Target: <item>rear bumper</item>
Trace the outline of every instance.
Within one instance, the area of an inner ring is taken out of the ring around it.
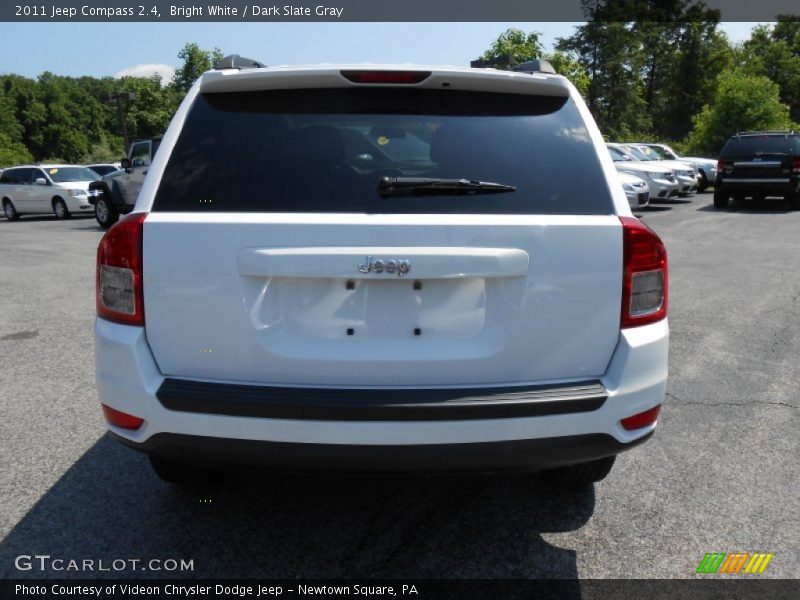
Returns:
[[[482,472],[526,472],[558,467],[617,454],[643,443],[652,435],[653,431],[625,445],[606,434],[591,434],[550,438],[496,442],[416,445],[412,446],[374,445],[291,443],[219,438],[166,433],[156,434],[143,443],[137,444],[112,432],[112,437],[122,443],[150,455],[210,466],[237,465],[272,469],[323,473],[334,472],[412,473],[473,471]]]
[[[404,388],[397,389],[363,388],[310,388],[231,384],[166,378],[155,395],[166,409],[179,412],[276,419],[337,421],[407,422],[454,421],[481,419],[503,419],[589,412],[601,408],[608,396],[600,381],[578,382],[566,385],[493,387],[489,388]]]
[[[752,178],[754,179],[740,178],[734,178],[728,179],[722,178],[718,178],[715,185],[716,189],[724,193],[761,194],[767,194],[782,195],[800,192],[800,180],[796,179]]]
[[[668,326],[666,321],[623,331],[605,374],[592,381],[558,381],[545,384],[491,386],[465,389],[439,388],[448,398],[436,398],[427,388],[360,389],[361,398],[351,390],[302,388],[278,388],[248,385],[231,396],[230,382],[198,382],[179,393],[160,372],[148,346],[143,328],[120,325],[97,318],[95,328],[97,385],[101,403],[146,420],[143,426],[134,431],[108,426],[116,439],[147,453],[204,461],[242,462],[316,470],[398,470],[409,471],[539,469],[595,459],[621,452],[648,438],[656,424],[629,432],[620,426],[620,420],[663,403],[667,376]],[[297,394],[307,401],[298,403]]]

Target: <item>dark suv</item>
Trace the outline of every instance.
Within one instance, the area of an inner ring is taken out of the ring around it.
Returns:
[[[731,197],[738,201],[748,197],[759,200],[769,196],[777,196],[785,198],[790,204],[792,209],[800,210],[800,134],[793,131],[779,132],[742,132],[731,137],[724,146],[719,157],[714,196],[714,207],[719,208],[726,208]]]

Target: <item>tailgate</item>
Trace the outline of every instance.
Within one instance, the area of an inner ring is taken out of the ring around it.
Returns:
[[[596,148],[601,142],[599,132],[587,128],[585,113],[560,78],[509,76],[469,71],[411,73],[421,84],[395,87],[408,73],[392,76],[381,86],[360,85],[332,70],[313,83],[340,86],[315,89],[267,89],[286,85],[282,74],[254,73],[239,78],[235,91],[197,94],[176,141],[164,144],[149,183],[159,182],[144,228],[144,298],[147,338],[163,374],[175,377],[295,385],[450,386],[585,378],[603,374],[619,339],[623,232]]]
[[[220,223],[190,215],[152,213],[144,226],[145,296],[147,338],[162,372],[169,376],[249,382],[333,385],[459,385],[582,378],[603,375],[618,340],[621,288],[621,225],[616,217],[589,216],[490,218],[461,217],[448,225],[426,217],[407,217],[404,223],[377,217],[339,215],[294,224],[288,216],[273,223],[266,215],[229,216]]]

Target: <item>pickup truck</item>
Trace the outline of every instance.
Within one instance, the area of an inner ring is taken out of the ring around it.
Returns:
[[[131,144],[127,157],[120,159],[122,169],[108,174],[99,181],[93,182],[89,187],[89,202],[95,206],[95,217],[98,223],[102,228],[107,229],[117,222],[121,214],[126,214],[132,211],[150,165],[161,142],[161,136],[138,140]]]

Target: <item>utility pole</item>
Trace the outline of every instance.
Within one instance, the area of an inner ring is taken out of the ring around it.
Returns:
[[[125,153],[127,152],[129,147],[129,141],[126,124],[124,106],[125,101],[132,101],[136,99],[136,94],[133,92],[124,93],[111,95],[108,99],[109,103],[116,102],[121,131],[123,136]]]

